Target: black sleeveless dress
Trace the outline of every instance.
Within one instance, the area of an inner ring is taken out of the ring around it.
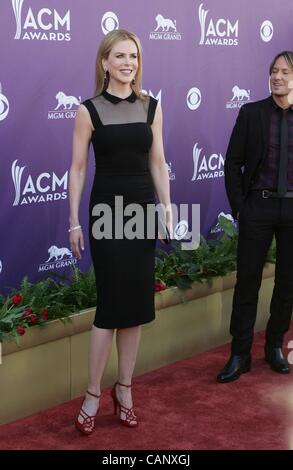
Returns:
[[[94,323],[96,327],[108,329],[132,327],[150,322],[155,318],[154,301],[154,260],[156,237],[128,238],[121,229],[132,217],[125,215],[124,210],[128,204],[137,203],[142,207],[145,223],[147,205],[155,203],[154,188],[148,164],[149,153],[153,138],[151,126],[158,101],[151,97],[142,100],[137,98],[134,92],[124,100],[106,92],[82,103],[88,109],[94,128],[91,140],[95,155],[96,170],[90,200],[90,217],[89,230],[90,248],[96,277],[97,297],[97,305]],[[102,208],[101,203],[112,209],[112,238],[96,236],[98,231],[103,232],[105,225],[99,223],[105,212],[97,211],[96,207]],[[115,232],[115,218],[120,235]]]

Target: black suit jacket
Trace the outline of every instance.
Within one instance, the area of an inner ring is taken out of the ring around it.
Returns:
[[[241,210],[248,192],[252,185],[256,180],[261,169],[264,160],[268,154],[270,121],[272,102],[272,97],[253,103],[248,103],[242,106],[233,129],[227,151],[225,163],[225,185],[228,197],[232,210],[233,217],[236,218],[237,214]]]

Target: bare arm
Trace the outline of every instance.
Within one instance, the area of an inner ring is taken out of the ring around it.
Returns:
[[[88,111],[82,104],[77,111],[73,136],[73,151],[72,160],[69,177],[69,201],[70,209],[69,224],[71,228],[79,226],[79,208],[82,194],[85,182],[88,158],[88,150],[91,138],[93,128]],[[81,260],[80,248],[84,250],[84,241],[81,228],[70,232],[70,242],[74,256]]]
[[[164,155],[162,131],[162,110],[160,104],[158,103],[155,114],[154,120],[152,125],[153,137],[153,143],[151,149],[150,149],[149,166],[153,181],[156,193],[161,204],[163,204],[167,209],[167,221],[170,231],[172,231],[172,219],[170,195],[170,186],[168,169]]]

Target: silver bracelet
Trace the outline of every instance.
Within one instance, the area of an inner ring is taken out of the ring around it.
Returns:
[[[79,226],[75,226],[69,229],[68,230],[69,233],[82,227],[80,226],[82,225],[77,225]]]

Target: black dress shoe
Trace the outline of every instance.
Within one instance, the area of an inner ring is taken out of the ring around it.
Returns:
[[[265,346],[265,359],[270,365],[272,370],[282,374],[286,374],[290,373],[290,365],[286,358],[283,356],[282,349],[280,348],[272,348]]]
[[[231,355],[229,360],[225,366],[220,372],[217,377],[217,381],[220,383],[224,383],[233,381],[238,379],[242,373],[246,373],[246,372],[250,371],[251,365],[251,357],[249,353],[244,355]]]

